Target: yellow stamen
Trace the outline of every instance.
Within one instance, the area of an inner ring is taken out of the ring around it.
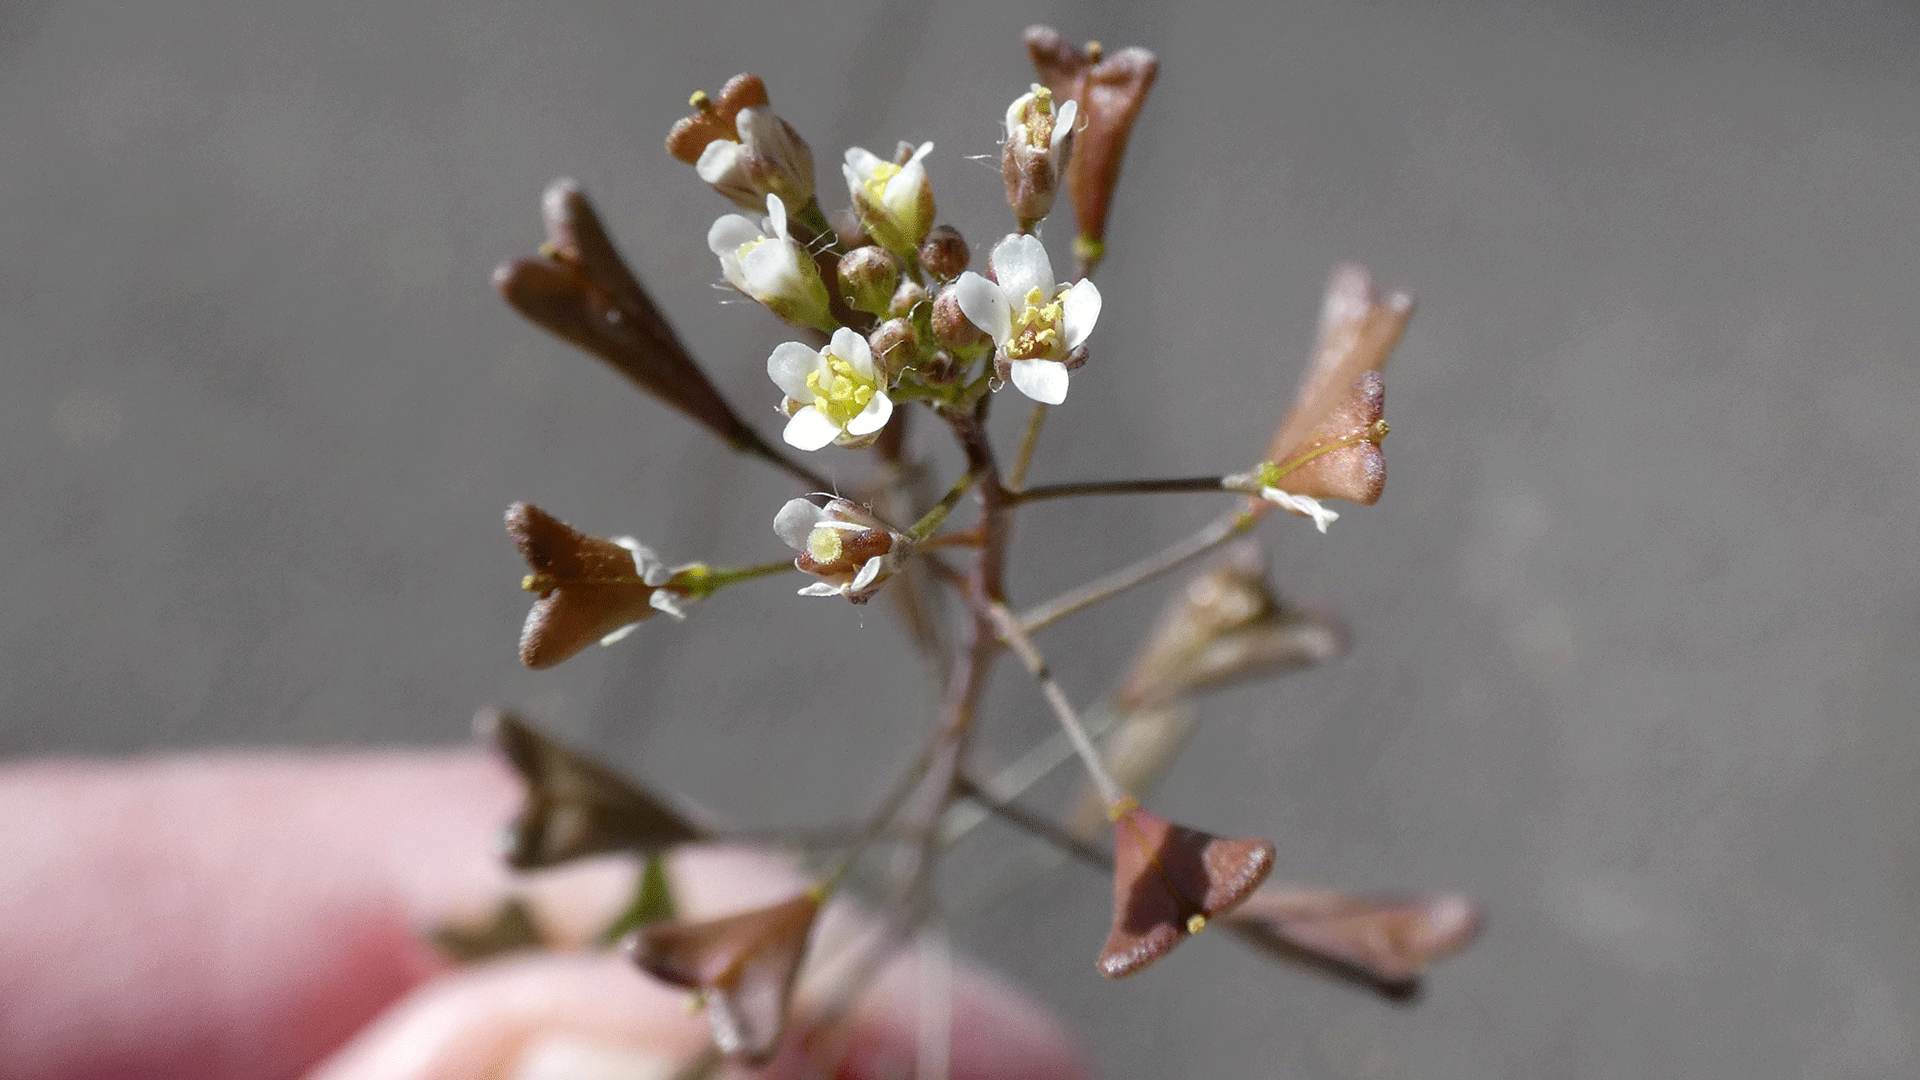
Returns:
[[[1041,287],[1036,287],[1028,291],[1021,307],[1012,316],[1012,336],[1007,346],[1007,355],[1013,359],[1033,359],[1054,358],[1063,346],[1061,327],[1063,316],[1063,303],[1058,300],[1048,303]]]
[[[825,371],[817,369],[806,376],[806,385],[815,397],[814,406],[843,429],[868,406],[878,389],[876,380],[859,372],[850,362],[829,352],[823,355]]]
[[[844,548],[841,530],[823,527],[817,527],[810,532],[807,541],[808,554],[818,563],[827,564],[835,562],[841,558]]]

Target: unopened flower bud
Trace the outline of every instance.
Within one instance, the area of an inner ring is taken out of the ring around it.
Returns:
[[[927,301],[928,297],[925,288],[910,279],[903,280],[891,299],[886,314],[892,317],[910,317],[913,311],[921,304]]]
[[[935,212],[934,196],[922,162],[934,145],[928,141],[910,152],[901,163],[888,162],[861,148],[850,148],[846,153],[843,171],[854,207],[866,232],[880,245],[910,258],[932,225]]]
[[[783,506],[774,521],[775,534],[797,552],[795,567],[822,580],[798,590],[804,596],[841,596],[856,604],[864,604],[895,571],[911,544],[906,536],[893,532],[876,517],[851,501],[834,497],[823,508],[804,498],[793,499]]]
[[[902,266],[897,256],[876,245],[868,245],[850,251],[839,260],[837,273],[842,296],[856,310],[882,316],[886,314],[902,276]]]
[[[917,250],[920,266],[937,280],[946,281],[956,277],[970,266],[970,250],[962,234],[951,225],[939,225],[930,231]]]
[[[957,356],[979,356],[992,346],[992,339],[987,333],[968,319],[961,307],[956,287],[951,285],[942,289],[934,301],[931,316],[931,327],[936,340]]]
[[[1014,212],[1022,232],[1028,232],[1049,213],[1072,150],[1074,125],[1078,115],[1078,103],[1070,99],[1056,109],[1051,89],[1035,84],[1030,92],[1015,100],[1006,114],[1006,140],[1003,147],[1002,170],[1007,200]]]
[[[892,318],[884,322],[869,335],[867,340],[876,365],[891,374],[897,374],[906,368],[915,366],[921,350],[918,334],[911,320],[903,318]]]
[[[809,146],[792,127],[764,105],[741,108],[736,117],[738,141],[721,138],[709,142],[694,166],[699,176],[726,197],[750,211],[763,208],[767,194],[777,195],[794,207],[803,207],[813,200],[815,191],[814,164]]]
[[[778,195],[766,195],[767,217],[757,224],[742,215],[727,215],[717,220],[708,233],[709,248],[719,258],[725,278],[734,288],[761,303],[790,324],[831,332],[838,325],[831,315],[828,295],[812,256],[788,232],[786,207]]]

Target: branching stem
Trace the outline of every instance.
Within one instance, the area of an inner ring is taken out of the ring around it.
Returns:
[[[1018,490],[1011,494],[1015,502],[1023,503],[1068,497],[1223,491],[1223,476],[1210,476],[1078,482],[1046,485]]]
[[[1157,553],[1078,588],[1023,613],[1019,620],[1020,627],[1030,633],[1087,607],[1144,583],[1214,549],[1239,534],[1252,528],[1255,523],[1253,516],[1244,510],[1217,519],[1193,534]]]

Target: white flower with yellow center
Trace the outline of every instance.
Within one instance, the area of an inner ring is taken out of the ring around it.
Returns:
[[[865,231],[880,245],[897,253],[909,253],[915,250],[932,225],[936,207],[923,162],[935,144],[928,142],[921,144],[903,164],[894,164],[858,147],[846,150],[843,171],[853,204]]]
[[[826,348],[817,352],[800,342],[788,342],[777,347],[768,359],[768,375],[787,396],[783,406],[790,419],[783,433],[784,441],[799,449],[813,451],[835,442],[845,446],[865,445],[884,427],[894,407],[887,394],[883,373],[875,366],[868,341],[856,331],[843,327],[836,330]]]
[[[743,215],[726,215],[715,221],[708,234],[708,247],[720,259],[723,275],[734,288],[763,304],[788,323],[830,331],[836,324],[830,313],[828,295],[810,254],[789,235],[786,207],[780,197],[769,193],[765,199],[769,216],[758,224]]]
[[[1042,403],[1059,404],[1066,398],[1069,376],[1066,359],[1087,340],[1101,310],[1101,296],[1092,282],[1084,279],[1070,286],[1054,283],[1049,258],[1042,243],[1032,235],[1014,234],[997,243],[989,258],[995,281],[969,271],[961,275],[954,287],[957,301],[968,320],[994,339],[999,359],[1008,362],[1011,381],[1024,395]]]
[[[849,500],[834,498],[822,507],[803,497],[786,502],[774,521],[775,534],[797,552],[795,567],[821,579],[799,590],[803,596],[841,596],[856,604],[864,604],[894,572],[910,545],[906,538],[888,529],[885,524]]]

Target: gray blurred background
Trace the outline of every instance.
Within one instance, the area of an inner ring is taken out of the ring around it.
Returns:
[[[841,147],[929,139],[941,214],[984,249],[1006,224],[993,155],[1003,108],[1030,80],[1018,33],[1031,21],[1163,59],[1119,195],[1093,360],[1048,428],[1036,480],[1209,472],[1252,462],[1298,377],[1328,266],[1355,257],[1422,302],[1388,382],[1388,497],[1320,535],[1292,520],[1262,530],[1290,596],[1345,613],[1356,647],[1335,666],[1220,696],[1156,805],[1190,823],[1278,840],[1284,879],[1357,887],[1437,886],[1476,894],[1492,913],[1483,943],[1437,971],[1421,1004],[1399,1009],[1204,938],[1143,977],[1115,986],[1093,972],[1110,896],[1098,877],[1068,868],[957,922],[963,943],[1014,971],[1075,1021],[1110,1077],[1891,1077],[1920,1068],[1920,775],[1920,507],[1920,18],[1911,5],[1594,3],[1433,5],[866,4],[32,3],[0,8],[0,452],[6,460],[0,750],[12,754],[461,741],[475,705],[503,701],[742,822],[822,821],[858,813],[921,735],[926,697],[884,614],[747,587],[546,674],[519,670],[512,649],[526,600],[500,511],[527,498],[594,532],[635,532],[671,558],[743,563],[779,555],[768,525],[789,483],[724,451],[593,361],[517,321],[487,288],[490,267],[539,243],[538,193],[556,174],[580,177],[667,313],[743,411],[774,429],[763,358],[784,333],[764,311],[722,303],[704,230],[728,206],[658,147],[689,93],[752,67],[814,147],[828,193]],[[1032,601],[1172,540],[1219,509],[1215,496],[1054,504],[1024,516],[1014,588]],[[1044,635],[1069,692],[1090,700],[1124,668],[1163,586]],[[997,680],[990,743],[1007,753],[1048,731],[1038,696],[1009,669]],[[1009,438],[1026,410],[998,410]]]

